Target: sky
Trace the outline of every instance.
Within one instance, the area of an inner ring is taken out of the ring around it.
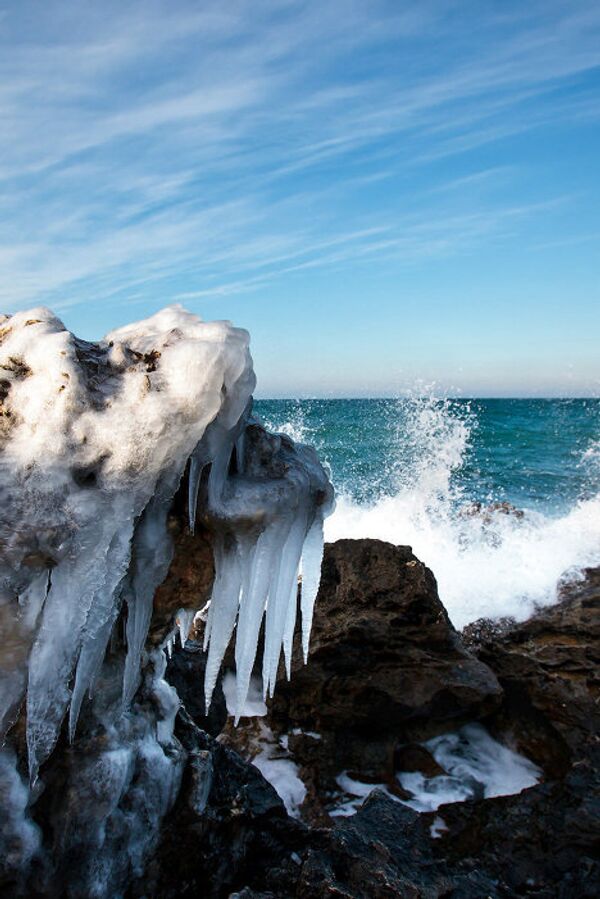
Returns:
[[[7,313],[47,304],[80,336],[90,339],[177,302],[207,319],[229,319],[250,332],[260,396],[391,396],[421,382],[463,396],[600,395],[600,6],[599,2],[335,0],[232,0],[113,2],[0,1],[0,310]]]

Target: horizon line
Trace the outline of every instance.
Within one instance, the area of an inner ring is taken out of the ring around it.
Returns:
[[[367,400],[372,401],[409,399],[430,396],[426,393],[412,393],[414,394],[362,395],[318,396],[253,396],[257,402],[270,402],[277,401],[284,402],[313,401],[334,402],[342,400],[347,401],[362,401]],[[433,394],[431,399],[447,399],[467,401],[492,400],[525,400],[554,401],[558,400],[569,401],[582,401],[587,400],[600,401],[600,395],[596,394],[582,395],[559,395],[541,396],[528,394],[508,395],[480,395],[443,394],[437,395]]]

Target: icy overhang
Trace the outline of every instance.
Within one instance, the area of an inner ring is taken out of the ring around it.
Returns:
[[[254,377],[247,333],[224,322],[206,323],[180,307],[171,307],[146,320],[111,332],[97,345],[77,339],[44,307],[0,319],[0,637],[5,647],[0,663],[0,741],[12,726],[26,697],[28,749],[32,779],[54,747],[67,712],[72,738],[85,693],[92,692],[116,623],[126,606],[126,659],[124,664],[122,710],[125,715],[136,691],[155,590],[167,573],[173,551],[165,523],[171,504],[189,462],[190,527],[200,514],[213,533],[216,575],[207,628],[208,659],[206,690],[207,703],[227,644],[236,626],[237,702],[242,707],[255,657],[261,623],[265,615],[264,684],[272,691],[283,644],[288,662],[295,623],[298,572],[302,571],[303,642],[307,652],[313,605],[319,583],[323,517],[332,505],[332,487],[313,450],[268,434],[250,419]]]

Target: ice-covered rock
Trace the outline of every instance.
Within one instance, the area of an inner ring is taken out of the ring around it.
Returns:
[[[96,345],[78,339],[47,309],[41,308],[0,319],[0,641],[0,745],[10,732],[26,702],[26,736],[31,784],[54,750],[67,717],[69,740],[76,738],[79,716],[100,680],[108,646],[120,648],[110,670],[121,680],[119,701],[103,705],[103,724],[110,736],[111,765],[131,754],[131,737],[123,726],[140,685],[143,666],[149,664],[155,673],[146,692],[161,713],[154,715],[156,734],[150,739],[145,723],[133,741],[150,753],[170,745],[175,708],[155,657],[157,649],[146,647],[156,590],[166,576],[173,556],[167,518],[183,478],[187,476],[190,532],[198,521],[210,532],[215,564],[215,578],[206,631],[208,654],[205,697],[208,704],[224,651],[236,629],[237,708],[243,707],[256,652],[261,623],[266,612],[264,669],[272,691],[282,646],[290,646],[296,617],[297,578],[301,563],[307,585],[302,597],[303,631],[306,643],[319,574],[323,518],[332,502],[332,488],[313,450],[281,436],[268,435],[250,416],[255,381],[247,333],[225,322],[206,323],[177,305],[163,310],[149,319],[112,332]],[[188,604],[173,616],[173,636],[184,643],[195,613],[207,600],[202,594],[195,609]]]

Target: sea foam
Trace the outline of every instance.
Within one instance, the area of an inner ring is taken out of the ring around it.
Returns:
[[[523,505],[524,515],[507,514],[507,508],[475,511],[477,473],[473,473],[472,448],[478,432],[476,404],[440,399],[427,391],[421,395],[387,403],[386,439],[384,483],[370,485],[374,496],[364,499],[353,478],[336,468],[340,457],[330,459],[337,496],[335,513],[325,523],[325,540],[369,537],[411,546],[416,555],[434,571],[442,599],[457,629],[481,617],[497,618],[507,616],[523,621],[538,607],[555,603],[561,580],[580,578],[583,567],[600,565],[600,507],[599,480],[600,440],[581,448],[578,466],[588,486],[584,496],[567,506],[558,495],[543,508]],[[303,403],[297,404],[285,422],[270,420],[269,425],[285,431],[296,439],[319,444],[319,434]],[[490,503],[507,497],[492,491],[486,498]],[[365,450],[354,442],[352,453],[360,455]],[[327,459],[327,444],[319,446],[321,457]],[[509,460],[513,467],[520,462],[518,453]]]

